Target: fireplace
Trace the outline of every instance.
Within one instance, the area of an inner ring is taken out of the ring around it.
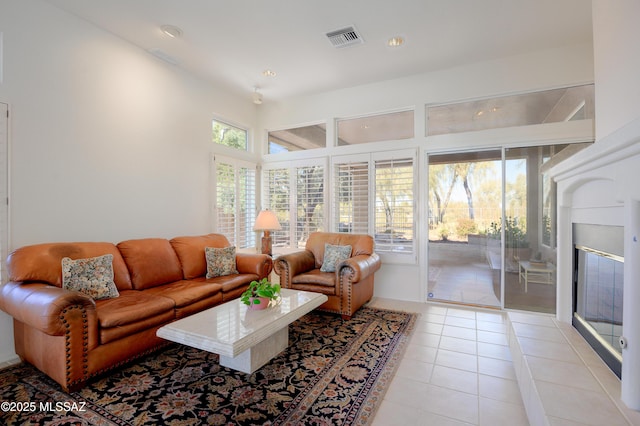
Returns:
[[[557,304],[556,317],[561,322],[574,323],[577,300],[574,291],[581,256],[590,261],[591,257],[576,251],[576,245],[597,250],[594,254],[611,254],[624,255],[624,263],[613,264],[614,268],[621,266],[624,272],[619,278],[624,281],[623,290],[618,291],[618,301],[610,299],[609,306],[624,305],[622,322],[619,315],[610,314],[606,321],[612,328],[611,336],[620,333],[613,330],[613,325],[622,325],[623,339],[627,344],[617,349],[613,343],[614,353],[621,349],[622,365],[619,369],[621,399],[629,408],[640,411],[640,375],[637,370],[640,363],[640,284],[640,187],[637,183],[640,171],[640,117],[550,169],[549,173],[557,184],[557,263]],[[581,241],[580,224],[591,224],[603,226],[604,236],[598,237],[591,244]],[[623,250],[617,251],[596,244],[612,240],[622,241]],[[613,230],[623,233],[621,237],[609,238]],[[577,230],[578,241],[574,235]]]
[[[587,224],[573,224],[574,254],[574,279],[573,304],[574,308],[572,324],[618,377],[621,377],[622,355],[622,345],[621,341],[623,321],[624,269],[624,228],[620,226],[592,225]]]

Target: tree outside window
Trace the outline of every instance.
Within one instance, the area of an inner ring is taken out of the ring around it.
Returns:
[[[213,120],[212,123],[212,139],[214,143],[237,149],[246,151],[248,147],[247,138],[247,131],[238,127],[229,124],[221,121]]]

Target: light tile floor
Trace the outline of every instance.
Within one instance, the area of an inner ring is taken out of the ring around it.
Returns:
[[[462,425],[507,426],[529,425],[518,386],[507,340],[507,320],[502,312],[489,310],[460,307],[431,303],[427,304],[374,298],[369,305],[381,308],[395,309],[420,313],[413,335],[395,376],[374,419],[373,426]]]
[[[613,426],[618,425],[640,425],[640,412],[628,408],[621,400],[621,382],[572,325],[567,323],[557,321],[553,317],[530,313],[510,311],[508,317],[509,341],[513,358],[513,363],[520,386],[521,394],[532,424]]]

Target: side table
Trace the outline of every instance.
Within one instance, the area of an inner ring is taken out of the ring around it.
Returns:
[[[552,285],[553,283],[553,273],[555,270],[555,266],[549,263],[540,264],[534,263],[533,264],[529,261],[519,261],[519,282],[520,284],[524,278],[525,289],[525,293],[528,292],[528,282],[547,284]]]

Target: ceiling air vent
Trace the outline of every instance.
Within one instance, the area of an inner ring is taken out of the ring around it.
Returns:
[[[333,31],[326,34],[327,37],[334,47],[339,48],[350,46],[357,44],[361,44],[365,42],[360,35],[354,27],[350,26],[345,28]]]

